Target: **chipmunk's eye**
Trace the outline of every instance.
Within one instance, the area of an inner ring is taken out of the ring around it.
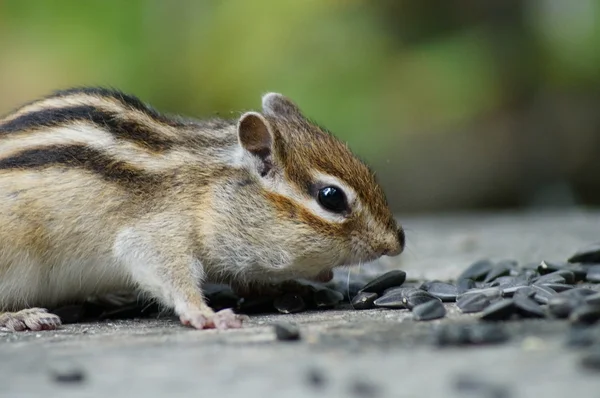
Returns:
[[[323,188],[318,191],[318,201],[324,208],[333,212],[340,213],[348,210],[348,207],[345,194],[341,189],[331,186]]]

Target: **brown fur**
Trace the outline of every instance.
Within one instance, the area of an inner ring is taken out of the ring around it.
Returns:
[[[247,112],[237,121],[214,120],[196,121],[162,115],[131,96],[101,89],[67,90],[28,104],[0,120],[0,280],[0,310],[16,311],[34,307],[51,307],[117,289],[139,289],[175,309],[182,323],[198,328],[215,327],[220,328],[239,327],[242,319],[228,310],[215,314],[204,301],[199,285],[206,280],[231,282],[239,286],[302,277],[316,277],[338,266],[373,260],[384,254],[399,255],[403,243],[380,186],[367,166],[350,152],[346,145],[302,115],[296,105],[281,95],[269,94],[263,97],[263,113]],[[319,188],[334,181],[352,200],[347,211],[337,215],[319,205],[316,196]],[[3,326],[15,329],[30,325],[40,328],[55,324],[55,319],[40,310],[3,314]]]

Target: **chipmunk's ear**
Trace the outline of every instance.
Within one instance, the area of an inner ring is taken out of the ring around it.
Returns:
[[[277,117],[301,116],[301,112],[298,106],[288,98],[281,94],[272,92],[265,94],[262,98],[262,105],[264,114]]]
[[[260,161],[259,166],[259,173],[263,176],[267,175],[272,168],[273,164],[273,135],[271,127],[269,123],[260,113],[254,112],[247,112],[240,117],[238,124],[238,137],[240,145],[247,151],[254,156]]]

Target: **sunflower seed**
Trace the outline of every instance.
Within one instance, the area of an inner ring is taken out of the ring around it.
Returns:
[[[589,282],[598,283],[600,283],[600,265],[595,265],[588,268],[586,276],[586,280]]]
[[[503,297],[511,297],[519,290],[530,287],[521,283],[517,283],[502,288],[502,293]]]
[[[481,320],[487,320],[492,321],[509,319],[512,315],[516,313],[516,309],[514,301],[511,299],[503,299],[488,306],[483,312],[481,316]]]
[[[600,371],[600,347],[598,347],[591,352],[585,355],[581,360],[581,366],[589,370],[598,371]]]
[[[489,298],[483,294],[470,294],[472,295],[467,295],[458,300],[457,303],[458,308],[464,313],[474,313],[483,311],[487,307],[492,303]]]
[[[488,283],[500,277],[505,276],[509,276],[512,270],[515,269],[516,262],[512,261],[504,261],[498,263],[493,266],[487,274],[484,280],[485,283]]]
[[[83,369],[78,365],[74,363],[67,361],[60,361],[53,364],[50,370],[51,376],[54,382],[58,383],[62,383],[77,384],[84,382],[86,375]]]
[[[444,306],[441,301],[437,300],[432,300],[415,306],[412,310],[414,320],[424,321],[442,318],[446,315],[446,311]]]
[[[438,298],[425,291],[419,290],[414,290],[416,291],[409,292],[402,300],[406,308],[413,310],[417,306],[421,304],[426,303],[430,301],[437,301],[441,302],[442,301]]]
[[[502,326],[495,324],[479,323],[477,324],[451,324],[441,326],[434,330],[434,343],[440,346],[453,346],[476,345],[497,344],[505,342],[510,338]]]
[[[406,278],[406,272],[399,270],[393,270],[383,274],[366,284],[361,290],[361,292],[369,292],[374,293],[381,294],[387,289],[401,285],[405,282]]]
[[[489,271],[493,268],[494,264],[490,260],[486,259],[482,259],[470,265],[457,279],[471,279],[475,281],[483,281],[486,277]]]
[[[600,305],[600,292],[598,292],[598,293],[587,296],[584,299],[585,303],[591,305]]]
[[[545,285],[532,285],[536,292],[533,298],[537,302],[541,304],[547,304],[548,300],[552,297],[556,295],[556,292],[550,288]]]
[[[565,296],[556,295],[548,300],[548,310],[554,317],[559,318],[567,318],[571,313],[581,302],[580,300],[574,298],[570,298]]]
[[[403,299],[404,299],[404,295],[402,291],[397,291],[389,294],[385,294],[385,295],[375,299],[373,303],[375,307],[393,309],[406,309]],[[361,293],[367,293],[366,291]]]
[[[329,308],[334,307],[338,304],[344,300],[344,295],[334,290],[326,288],[322,288],[315,291],[312,296],[312,299],[317,308]]]
[[[354,309],[362,310],[363,309],[370,309],[374,307],[374,302],[378,297],[377,293],[361,292],[354,297],[351,302]]]
[[[545,283],[538,286],[549,288],[558,293],[563,291],[572,289],[575,287],[572,285],[556,283]]]
[[[569,290],[561,292],[560,295],[577,298],[584,298],[590,295],[593,295],[598,293],[598,291],[592,289],[586,288],[574,288]]]
[[[542,274],[548,274],[553,272],[562,270],[569,271],[573,273],[575,278],[575,282],[578,282],[584,280],[587,272],[587,269],[581,265],[573,264],[566,262],[556,262],[542,261],[537,270]]]
[[[533,282],[533,284],[538,285],[550,283],[559,283],[563,284],[566,283],[566,278],[559,274],[555,273],[546,274],[539,277]]]
[[[572,323],[579,324],[593,324],[600,320],[600,306],[595,306],[587,304],[578,307],[571,312],[569,319]]]
[[[457,282],[457,290],[458,294],[462,294],[466,292],[471,289],[475,288],[475,283],[476,282],[471,279],[459,279]]]
[[[436,297],[445,302],[452,302],[456,301],[458,293],[457,287],[451,284],[443,282],[437,281],[427,284],[426,291]]]
[[[600,243],[596,243],[579,250],[567,260],[571,263],[600,263]]]
[[[284,322],[280,322],[273,325],[275,330],[276,338],[281,341],[295,341],[300,339],[300,333],[299,329],[295,324]]]
[[[503,293],[502,290],[496,287],[491,288],[477,289],[472,289],[456,298],[459,299],[462,297],[473,294],[481,294],[485,295],[488,299],[493,300],[501,298]]]
[[[497,278],[493,281],[487,284],[487,286],[492,287],[498,287],[502,289],[509,287],[518,285],[522,286],[527,285],[519,281],[519,279],[515,276],[503,276]]]
[[[274,300],[273,305],[279,312],[284,313],[296,313],[304,311],[306,309],[306,305],[304,300],[301,296],[294,294],[286,294],[279,297]]]
[[[514,305],[517,309],[517,313],[523,317],[528,318],[543,318],[547,316],[544,311],[537,302],[530,298],[524,295],[516,295],[513,299]]]
[[[531,286],[523,286],[521,287],[520,287],[514,292],[513,297],[517,297],[522,296],[529,298],[533,298],[537,292],[535,288]],[[505,291],[503,291],[505,296],[507,296]]]
[[[594,345],[597,341],[597,332],[591,328],[583,327],[572,327],[569,331],[565,344],[568,346],[575,347],[588,347]]]

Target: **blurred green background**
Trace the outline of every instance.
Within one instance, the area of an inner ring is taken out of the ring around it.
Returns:
[[[319,0],[233,0],[221,1],[145,0],[0,0],[0,114],[59,88],[82,85],[112,86],[133,93],[161,110],[196,117],[218,115],[233,117],[243,110],[259,108],[261,94],[276,90],[294,99],[308,115],[343,139],[376,170],[395,210],[402,213],[547,206],[598,206],[600,197],[600,0],[401,1]]]

